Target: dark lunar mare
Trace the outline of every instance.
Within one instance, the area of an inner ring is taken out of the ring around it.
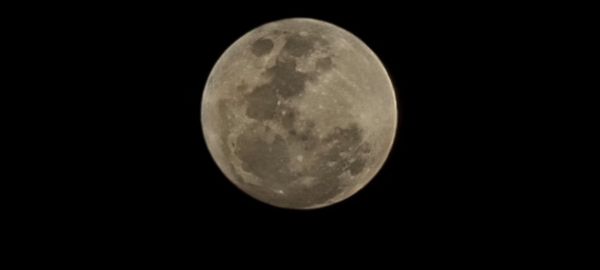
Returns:
[[[341,174],[347,171],[352,175],[357,175],[362,171],[367,163],[366,155],[371,151],[369,145],[364,143],[363,131],[355,123],[345,127],[335,127],[333,132],[320,139],[314,131],[315,123],[309,120],[302,122],[298,119],[299,111],[292,107],[279,104],[277,102],[295,98],[305,91],[307,81],[314,78],[309,74],[297,71],[297,58],[310,55],[318,42],[325,44],[323,40],[310,35],[289,34],[281,52],[277,57],[275,64],[263,73],[270,81],[254,88],[245,98],[247,103],[246,116],[257,121],[256,125],[253,125],[237,138],[235,154],[242,162],[242,168],[268,183],[275,184],[279,183],[284,187],[290,186],[303,177],[313,177],[317,178],[313,185],[298,185],[285,191],[285,197],[271,192],[265,192],[261,186],[252,187],[254,195],[265,201],[274,202],[283,207],[307,207],[325,202],[343,191]],[[289,144],[300,144],[305,151],[313,151],[318,148],[316,159],[312,166],[300,173],[292,173],[287,165],[290,160]],[[266,56],[273,48],[272,40],[260,38],[251,45],[252,53],[258,57]],[[272,142],[267,142],[265,133],[274,132],[268,129],[267,121],[273,121],[283,127],[287,133],[283,136],[277,134]],[[317,59],[316,67],[319,72],[331,71],[334,63],[330,56]]]

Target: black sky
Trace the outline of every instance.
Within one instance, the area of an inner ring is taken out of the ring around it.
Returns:
[[[512,227],[516,219],[529,217],[532,207],[526,196],[534,184],[522,181],[528,175],[518,174],[515,169],[526,166],[528,152],[513,152],[524,123],[515,116],[527,87],[520,81],[527,73],[531,48],[527,41],[537,32],[527,19],[528,11],[494,6],[408,5],[367,6],[351,4],[346,8],[317,6],[223,5],[87,7],[65,16],[56,16],[52,25],[42,26],[53,60],[68,66],[69,85],[76,89],[62,100],[76,108],[64,112],[74,123],[68,125],[72,131],[68,179],[53,187],[64,191],[62,212],[69,216],[80,216],[101,227],[118,227],[135,234],[157,232],[194,237],[201,233],[233,232],[255,234],[302,232],[326,237],[356,232],[366,238],[374,236],[410,239],[449,237]],[[350,199],[330,207],[313,211],[297,211],[274,208],[256,201],[237,189],[223,175],[212,160],[204,143],[200,122],[200,103],[204,84],[213,65],[226,48],[244,33],[264,23],[289,17],[308,17],[331,22],[357,35],[379,56],[392,78],[397,92],[400,118],[396,141],[388,161],[373,181]]]

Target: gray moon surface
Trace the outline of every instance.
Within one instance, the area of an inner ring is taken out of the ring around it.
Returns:
[[[397,127],[397,104],[393,85],[382,63],[371,49],[353,34],[335,25],[314,19],[292,18],[268,23],[251,30],[236,41],[223,53],[211,71],[202,96],[201,121],[204,137],[211,156],[224,175],[237,187],[255,199],[277,207],[296,209],[313,209],[327,206],[349,198],[371,181],[382,167],[391,150]]]

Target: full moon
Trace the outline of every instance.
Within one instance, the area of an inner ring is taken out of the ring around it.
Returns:
[[[294,18],[267,23],[246,33],[225,50],[210,73],[202,97],[201,121],[206,144],[213,159],[222,172],[233,184],[253,198],[276,207],[295,209],[312,209],[328,206],[349,198],[371,181],[382,167],[391,150],[397,127],[397,109],[395,93],[390,79],[382,63],[371,49],[352,33],[332,24],[314,19]]]

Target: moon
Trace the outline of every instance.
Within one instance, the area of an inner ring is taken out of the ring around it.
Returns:
[[[221,171],[233,184],[253,198],[276,207],[295,209],[313,209],[328,206],[349,198],[371,181],[382,167],[391,150],[397,127],[397,104],[394,89],[389,76],[382,63],[371,49],[353,34],[335,25],[319,20],[303,18],[291,18],[268,23],[251,30],[233,43],[220,57],[210,73],[202,96],[201,121],[205,141],[212,157]]]

